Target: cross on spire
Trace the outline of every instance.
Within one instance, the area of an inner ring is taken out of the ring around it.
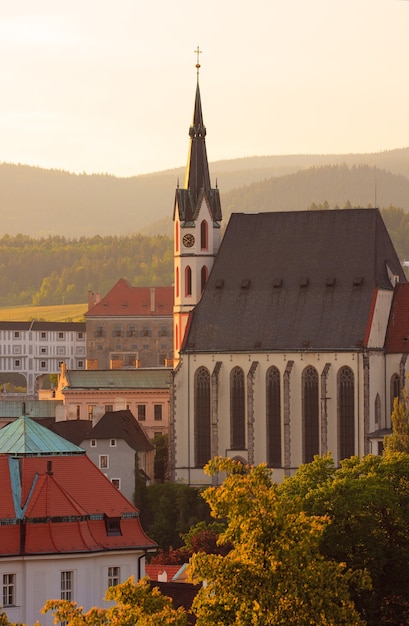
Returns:
[[[199,46],[198,45],[196,49],[194,52],[196,53],[197,57],[196,67],[197,71],[197,79],[199,76],[199,70],[201,66],[199,62],[199,56],[202,52],[199,48]]]

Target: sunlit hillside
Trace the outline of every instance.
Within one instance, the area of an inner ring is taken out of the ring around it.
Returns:
[[[66,305],[44,306],[30,306],[8,307],[0,308],[0,321],[29,321],[34,320],[58,322],[74,322],[85,321],[84,314],[88,308],[87,304],[70,304]]]

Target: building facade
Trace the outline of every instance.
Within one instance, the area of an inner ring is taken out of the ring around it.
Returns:
[[[7,373],[20,374],[26,382],[28,396],[34,397],[41,386],[41,379],[43,375],[55,374],[59,373],[59,365],[63,360],[70,369],[86,369],[86,328],[85,323],[55,322],[41,322],[37,321],[21,322],[4,322],[0,323],[0,373]]]
[[[138,367],[154,367],[170,365],[173,354],[173,323],[172,319],[173,301],[173,287],[132,287],[125,279],[120,279],[107,295],[101,299],[93,294],[89,293],[89,308],[86,314],[87,352],[87,369],[130,369]]]

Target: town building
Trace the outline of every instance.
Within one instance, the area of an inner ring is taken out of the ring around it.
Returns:
[[[72,420],[55,422],[47,426],[61,436],[84,449],[87,455],[103,473],[123,494],[129,501],[134,502],[136,472],[139,472],[141,480],[146,484],[154,481],[154,465],[155,447],[140,424],[129,410],[106,412],[96,423],[88,420]]]
[[[171,374],[172,368],[142,368],[130,370],[100,370],[70,371],[61,363],[58,385],[55,395],[56,399],[63,399],[63,404],[56,411],[56,420],[91,420],[95,424],[105,413],[115,411],[128,410],[132,413],[143,428],[147,436],[152,439],[157,435],[167,435],[169,430],[169,401]]]
[[[138,367],[154,367],[170,365],[173,353],[173,323],[172,319],[173,303],[173,287],[132,287],[125,279],[120,279],[112,289],[101,299],[98,294],[89,293],[89,308],[85,315],[86,319],[87,347],[87,369],[134,369]]]
[[[214,455],[228,456],[249,464],[268,463],[278,480],[293,473],[301,464],[311,461],[315,455],[331,452],[337,464],[346,457],[380,451],[380,433],[390,429],[391,404],[405,386],[409,328],[409,286],[378,209],[277,212],[231,215],[222,243],[208,233],[219,232],[222,213],[211,188],[205,145],[205,130],[197,85],[185,189],[177,189],[174,214],[175,296],[175,367],[171,389],[171,461],[173,478],[194,485],[209,484],[213,479],[205,475],[202,468]],[[207,244],[205,264],[202,244]]]
[[[51,625],[53,621],[51,614],[42,615],[41,610],[48,599],[62,599],[75,601],[87,611],[93,606],[102,606],[107,587],[123,582],[132,575],[138,580],[145,575],[146,553],[157,548],[156,544],[146,536],[141,526],[138,511],[96,466],[81,448],[65,440],[25,415],[0,430],[0,473],[2,488],[2,497],[0,503],[0,578],[2,585],[2,608],[11,622],[32,624],[38,621],[45,626]]]
[[[59,373],[59,365],[63,360],[70,369],[86,369],[86,324],[79,322],[43,322],[38,321],[16,322],[0,321],[0,371],[4,376],[4,373],[19,374],[23,385],[27,387],[26,396],[33,398],[37,394],[42,385],[41,379],[44,375],[55,374]]]

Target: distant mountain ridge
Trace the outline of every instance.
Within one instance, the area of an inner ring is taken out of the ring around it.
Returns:
[[[22,234],[37,238],[60,235],[70,238],[77,238],[111,234],[118,235],[142,232],[150,234],[171,234],[171,221],[175,188],[184,175],[184,167],[126,178],[120,178],[104,174],[76,174],[54,169],[49,170],[19,164],[1,163],[0,168],[0,236]],[[353,206],[377,205],[381,208],[393,205],[409,211],[409,148],[366,154],[261,156],[219,161],[210,164],[212,184],[220,188],[224,218],[232,212],[306,209],[313,203],[328,202],[330,206],[344,206],[348,200]]]

